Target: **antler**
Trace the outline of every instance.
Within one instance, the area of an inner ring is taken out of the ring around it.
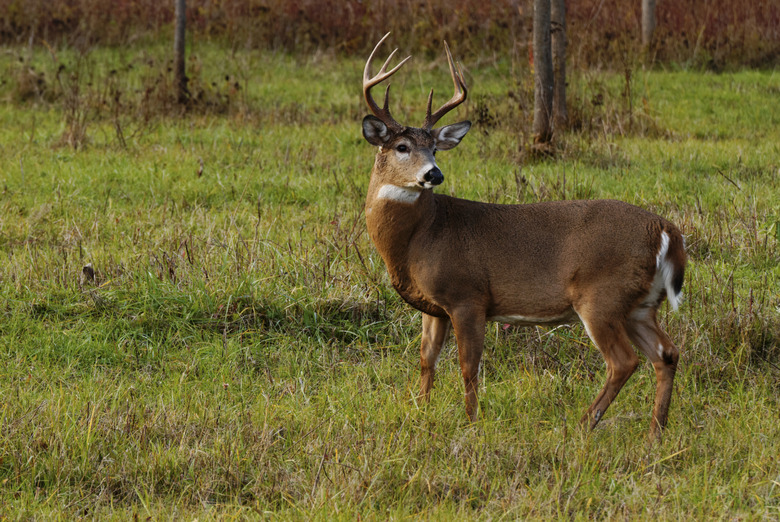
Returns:
[[[422,128],[430,131],[440,118],[459,105],[466,99],[468,91],[463,76],[460,64],[456,65],[453,60],[448,44],[444,40],[444,45],[455,90],[452,98],[434,113],[431,113],[431,109],[433,93],[433,88],[428,96],[427,113]]]
[[[372,113],[393,131],[396,132],[403,130],[403,126],[394,120],[391,115],[388,107],[389,95],[389,84],[386,89],[384,100],[384,106],[381,110],[370,94],[370,89],[374,86],[393,75],[412,56],[408,56],[390,71],[385,71],[388,64],[398,49],[393,50],[375,77],[370,77],[370,68],[374,55],[379,47],[390,34],[389,31],[377,44],[370,55],[365,65],[363,79],[363,90],[365,99]]]

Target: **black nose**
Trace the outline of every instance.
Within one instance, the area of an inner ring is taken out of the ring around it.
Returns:
[[[423,180],[435,186],[440,184],[443,182],[444,178],[442,173],[438,167],[434,167],[434,168],[430,170],[423,175]]]

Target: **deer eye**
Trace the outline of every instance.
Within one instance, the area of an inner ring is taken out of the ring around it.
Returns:
[[[399,144],[396,149],[397,151],[401,153],[405,153],[409,152],[409,148],[407,145],[403,144]]]

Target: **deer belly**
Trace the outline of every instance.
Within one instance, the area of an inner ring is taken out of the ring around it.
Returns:
[[[565,324],[580,321],[577,315],[571,308],[567,313],[552,315],[522,315],[516,314],[491,316],[486,319],[489,321],[510,324],[516,326],[550,325]]]

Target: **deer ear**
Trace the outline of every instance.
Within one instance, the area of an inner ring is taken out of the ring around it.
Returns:
[[[467,133],[470,130],[471,124],[470,120],[461,122],[434,129],[431,132],[436,143],[436,148],[439,150],[448,150],[453,148],[459,144],[461,140]]]
[[[368,142],[376,146],[381,146],[389,141],[391,133],[386,124],[374,116],[368,115],[363,119],[362,126],[363,135]]]

